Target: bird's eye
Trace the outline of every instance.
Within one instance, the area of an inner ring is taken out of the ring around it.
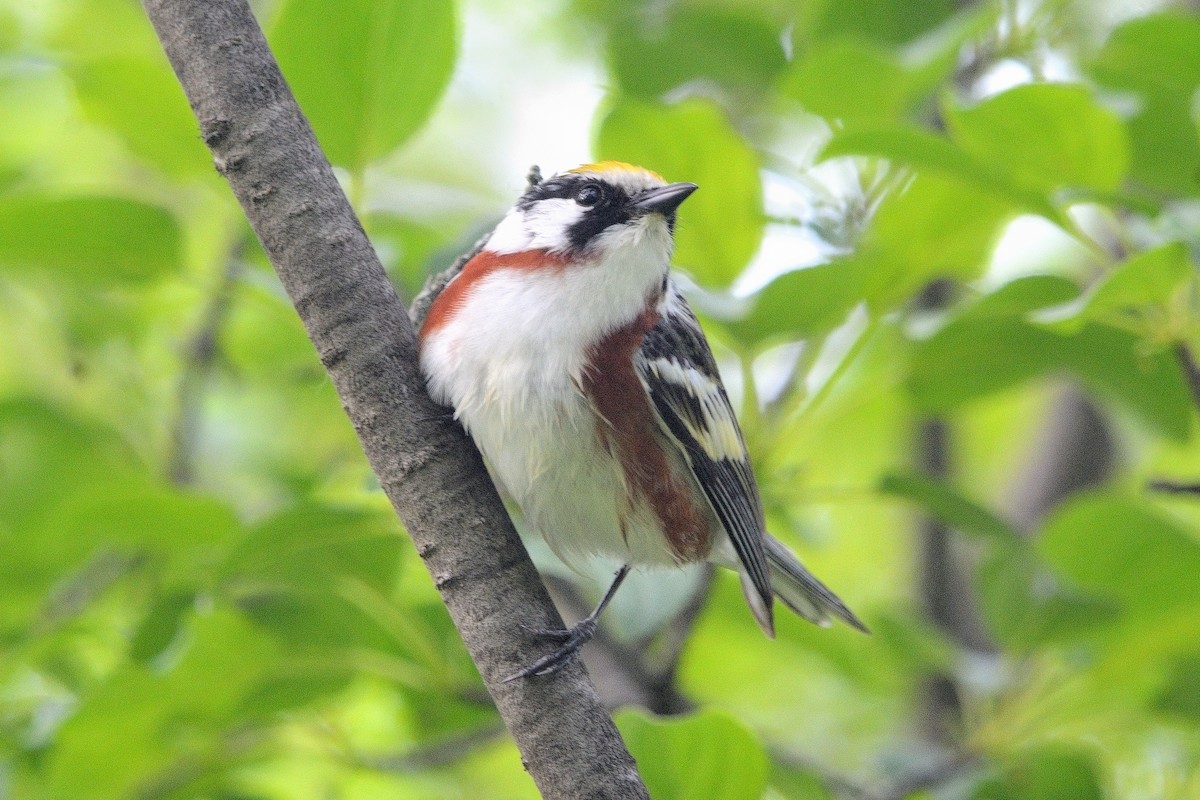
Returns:
[[[586,207],[591,207],[599,203],[603,195],[602,189],[596,184],[592,183],[588,183],[580,187],[575,194],[575,201],[580,205]]]

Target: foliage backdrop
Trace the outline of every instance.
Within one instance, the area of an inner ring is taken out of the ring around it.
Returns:
[[[549,48],[564,68],[603,71],[604,96],[594,119],[594,157],[628,160],[703,186],[682,212],[677,257],[741,408],[773,528],[866,619],[873,637],[781,618],[776,642],[760,637],[730,575],[645,577],[619,599],[593,670],[604,689],[619,672],[644,704],[682,716],[623,710],[617,718],[656,798],[1194,798],[1200,796],[1200,549],[1196,271],[1200,231],[1200,18],[1187,4],[1049,0],[1034,2],[702,0],[541,2],[509,24],[499,0],[283,0],[255,5],[280,62],[395,280],[409,295],[499,216],[521,186],[488,137],[521,124],[552,132],[570,106],[519,104],[540,78],[515,66],[526,51]],[[0,2],[0,798],[529,798],[535,796],[434,591],[372,479],[316,357],[205,149],[139,6],[131,0]],[[517,83],[508,96],[440,105],[469,25],[499,25]],[[682,652],[658,627],[696,616]]]

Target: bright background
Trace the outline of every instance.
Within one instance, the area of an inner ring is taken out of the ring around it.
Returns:
[[[391,275],[408,296],[492,225],[520,192],[529,164],[551,172],[597,158],[620,158],[702,186],[681,210],[677,259],[738,404],[773,528],[874,630],[819,629],[781,613],[778,639],[768,642],[750,620],[732,574],[642,574],[622,592],[587,660],[657,798],[1068,800],[1200,798],[1200,451],[1196,439],[1197,249],[1200,244],[1200,17],[1187,3],[1096,1],[698,0],[651,2],[448,0],[283,0],[255,5],[277,55]],[[0,0],[0,799],[534,798],[536,794],[422,567],[371,476],[331,386],[207,151],[139,6],[131,0]],[[595,582],[566,572],[529,543],[569,613],[589,606],[612,565],[595,565]]]

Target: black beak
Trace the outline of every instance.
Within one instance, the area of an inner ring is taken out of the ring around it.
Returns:
[[[681,182],[645,191],[633,198],[630,206],[635,210],[643,213],[658,212],[669,216],[699,187],[693,183]]]

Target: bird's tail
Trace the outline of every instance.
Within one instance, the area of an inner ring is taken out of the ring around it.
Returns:
[[[769,534],[764,534],[765,552],[769,563],[771,587],[775,595],[795,613],[819,625],[828,626],[832,615],[863,632],[869,632],[866,627],[835,594],[805,568],[795,556],[780,542]]]

